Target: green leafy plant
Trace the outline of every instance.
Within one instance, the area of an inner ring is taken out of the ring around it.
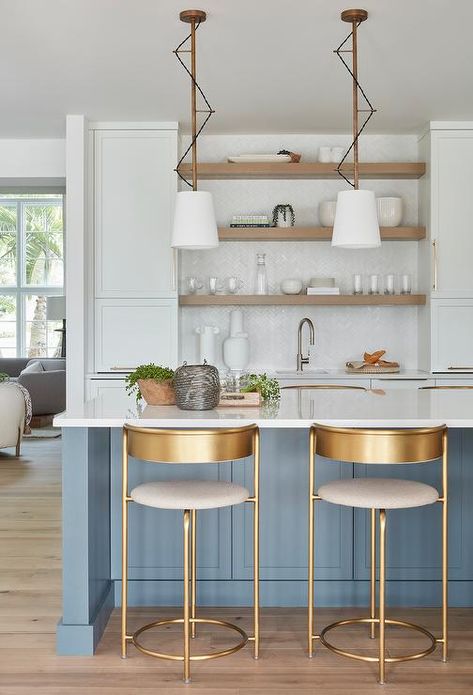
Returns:
[[[134,394],[137,402],[141,399],[142,395],[139,386],[138,380],[151,379],[160,382],[167,381],[174,378],[174,370],[170,368],[157,365],[153,363],[139,366],[131,373],[125,377],[126,386],[126,390],[129,395]]]
[[[277,401],[280,397],[280,388],[277,379],[268,377],[266,373],[258,374],[254,373],[247,376],[247,384],[240,390],[244,393],[253,392],[259,392],[263,401]]]

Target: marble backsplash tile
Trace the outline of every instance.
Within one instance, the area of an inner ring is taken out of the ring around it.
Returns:
[[[251,349],[251,369],[294,368],[297,349],[297,325],[303,316],[309,316],[317,326],[317,344],[314,365],[326,367],[341,367],[348,359],[358,357],[364,350],[387,349],[389,357],[400,360],[404,368],[415,368],[417,351],[417,307],[293,307],[269,306],[265,307],[244,307],[245,327],[249,334]],[[362,273],[365,278],[372,273],[395,273],[398,286],[400,273],[411,273],[414,291],[426,291],[417,285],[417,244],[413,242],[383,242],[381,249],[361,250],[332,249],[329,242],[224,242],[216,250],[180,252],[180,291],[185,292],[184,278],[192,274],[206,280],[209,275],[223,278],[237,274],[245,283],[241,293],[252,294],[257,252],[265,252],[270,291],[278,292],[282,278],[297,277],[307,282],[313,275],[334,276],[343,293],[351,293],[353,273]],[[276,203],[292,203],[296,214],[296,225],[318,225],[318,202],[336,198],[338,191],[347,187],[342,181],[336,180],[238,180],[202,181],[200,188],[213,192],[217,219],[220,226],[228,225],[233,214],[270,214]],[[199,161],[225,161],[228,154],[248,152],[274,152],[281,147],[302,152],[306,161],[316,160],[319,145],[347,145],[350,137],[340,135],[219,135],[203,136],[199,141]],[[181,358],[192,362],[198,358],[197,325],[210,324],[220,327],[219,346],[228,333],[230,307],[185,307],[181,309],[180,328]],[[361,159],[373,161],[417,161],[417,139],[413,136],[367,135],[361,141]],[[403,224],[416,225],[418,220],[418,182],[414,180],[362,181],[362,187],[373,189],[377,195],[400,195],[404,202]]]

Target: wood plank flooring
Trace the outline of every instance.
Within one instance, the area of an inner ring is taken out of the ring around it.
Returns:
[[[55,626],[61,613],[60,478],[60,439],[24,442],[22,458],[17,459],[6,451],[0,452],[0,695],[177,695],[185,690],[193,695],[326,695],[357,695],[386,692],[390,695],[418,695],[430,693],[445,695],[473,694],[473,609],[455,609],[451,611],[451,655],[448,664],[441,663],[438,652],[423,660],[388,666],[386,686],[376,684],[376,666],[340,658],[319,647],[313,661],[305,657],[305,612],[300,609],[263,609],[261,659],[255,663],[249,647],[232,656],[193,665],[193,683],[187,687],[181,681],[180,665],[147,657],[131,647],[128,660],[121,660],[119,654],[119,614],[115,611],[96,657],[56,657],[55,652]],[[355,627],[336,637],[338,645],[371,652],[374,648],[363,627]],[[221,631],[201,629],[194,649],[219,649],[234,638]],[[422,647],[422,638],[393,630],[388,649],[393,654]],[[438,610],[393,611],[435,630],[439,623]],[[147,637],[151,645],[179,649],[179,628],[171,626],[157,636]],[[250,628],[250,612],[246,609],[202,610]],[[131,623],[137,626],[158,616],[175,614],[171,611],[146,609],[131,610]],[[323,609],[316,615],[321,625],[354,611]]]

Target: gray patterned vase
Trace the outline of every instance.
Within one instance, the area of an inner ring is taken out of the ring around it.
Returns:
[[[220,385],[219,374],[217,368],[207,364],[205,360],[203,365],[187,365],[186,361],[182,366],[177,369],[174,376],[174,386],[176,397],[176,403],[179,408],[185,410],[210,410],[214,408],[218,405],[220,397]]]

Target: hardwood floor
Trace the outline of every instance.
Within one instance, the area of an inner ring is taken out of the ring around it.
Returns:
[[[174,695],[185,690],[193,695],[278,695],[297,693],[301,695],[339,695],[386,692],[390,695],[417,695],[431,693],[456,695],[473,693],[473,609],[455,609],[451,611],[451,655],[448,664],[441,663],[438,652],[423,660],[388,666],[386,686],[376,684],[376,666],[340,658],[320,647],[312,662],[305,657],[305,612],[300,609],[264,609],[262,617],[262,644],[260,661],[253,661],[249,647],[230,657],[193,665],[191,686],[185,686],[180,679],[180,665],[147,657],[131,647],[126,661],[119,658],[119,614],[115,612],[95,657],[56,657],[55,652],[55,626],[61,613],[60,478],[60,439],[24,442],[21,459],[0,451],[0,695],[155,695]],[[366,637],[366,629],[358,627],[337,636],[337,644],[372,651],[373,643]],[[389,643],[390,653],[421,647],[422,639],[394,630]],[[437,610],[406,610],[402,615],[435,630],[440,622]],[[202,630],[195,646],[205,649],[221,648],[226,633]],[[248,609],[215,609],[212,614],[251,626]],[[179,627],[169,627],[160,634],[169,649],[179,647]],[[131,610],[131,622],[137,625],[151,620],[157,614],[147,608]],[[316,618],[323,624],[354,611],[320,610]],[[172,615],[172,610],[160,610],[158,615]]]

